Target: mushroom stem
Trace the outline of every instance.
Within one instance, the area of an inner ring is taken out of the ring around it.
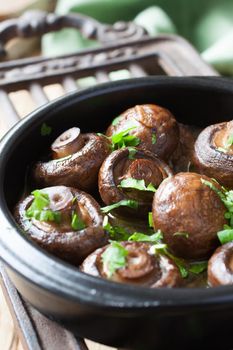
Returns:
[[[51,147],[53,154],[53,159],[57,159],[65,157],[70,155],[78,151],[82,148],[84,144],[84,140],[80,132],[80,128],[74,127],[69,129],[64,132],[55,140],[51,146]]]

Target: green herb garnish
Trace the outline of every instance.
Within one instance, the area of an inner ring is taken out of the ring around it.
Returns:
[[[160,244],[162,242],[160,242],[163,238],[162,232],[159,229],[157,232],[151,235],[149,235],[142,233],[136,232],[131,235],[128,240],[130,241],[143,242],[155,242]]]
[[[130,131],[136,128],[136,126],[134,126],[115,134],[110,137],[112,144],[112,149],[114,150],[122,148],[129,146],[136,146],[140,143],[140,139],[137,137],[133,135],[129,135],[129,131]]]
[[[137,150],[136,149],[132,147],[128,147],[128,153],[129,151],[128,159],[134,159],[134,157],[137,152]]]
[[[128,252],[119,242],[113,241],[112,241],[110,245],[105,251],[102,255],[102,260],[104,272],[105,270],[108,278],[109,278],[113,275],[115,271],[126,266],[126,258],[128,254]]]
[[[138,207],[138,202],[134,200],[122,200],[118,202],[108,206],[102,207],[101,210],[103,213],[107,213],[113,210],[114,209],[118,208],[122,206],[131,207],[129,208],[137,209]]]
[[[121,118],[121,114],[120,116],[117,116],[117,117],[113,119],[112,124],[114,126],[116,126],[119,122]]]
[[[186,238],[189,238],[189,233],[185,232],[176,232],[172,235],[175,236],[182,236]]]
[[[221,231],[217,232],[217,235],[221,243],[222,244],[223,244],[233,241],[233,228],[228,228],[230,229],[225,229]]]
[[[225,146],[228,150],[233,144],[233,134],[229,135],[229,136],[225,144]]]
[[[152,133],[152,144],[156,144],[157,140],[156,134],[154,133]]]
[[[73,230],[78,231],[84,229],[86,227],[84,223],[75,212],[72,212],[71,226]]]
[[[202,262],[198,262],[190,264],[189,269],[188,267],[189,272],[196,274],[200,274],[201,273],[207,269],[208,262],[206,261]]]
[[[61,214],[58,212],[53,211],[49,209],[48,209],[50,202],[48,194],[45,193],[40,190],[36,190],[31,193],[34,197],[34,198],[31,205],[26,211],[26,216],[29,218],[33,218],[40,221],[54,221],[58,223],[60,223],[61,218]]]
[[[125,188],[129,188],[136,189],[141,191],[145,191],[156,192],[156,190],[152,183],[150,183],[147,187],[145,184],[145,179],[139,180],[132,178],[125,178],[127,179],[123,179],[118,187]]]
[[[45,123],[44,122],[41,126],[40,132],[41,134],[41,136],[46,136],[50,135],[52,131],[52,127],[49,126]]]
[[[148,221],[149,227],[152,227],[153,229],[153,219],[152,212],[149,212],[148,215]]]
[[[128,240],[129,236],[131,235],[124,227],[116,226],[112,226],[107,215],[104,218],[103,222],[103,226],[104,230],[106,230],[109,234],[112,239],[119,241],[124,241]]]

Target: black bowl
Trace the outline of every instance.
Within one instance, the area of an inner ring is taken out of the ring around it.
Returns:
[[[44,106],[32,113],[9,131],[0,144],[0,254],[7,267],[8,274],[21,294],[42,312],[61,323],[76,334],[102,343],[125,349],[164,349],[175,348],[193,349],[199,347],[227,349],[232,346],[233,286],[204,289],[159,289],[155,290],[113,283],[84,274],[62,261],[51,256],[27,239],[14,222],[11,211],[25,188],[25,177],[29,166],[47,152],[52,141],[63,131],[72,126],[78,125],[82,131],[103,131],[112,119],[127,108],[136,104],[155,103],[169,108],[180,122],[204,127],[209,124],[232,119],[233,113],[233,84],[231,80],[219,78],[189,78],[149,77],[106,84],[79,92],[75,92]],[[40,129],[44,121],[53,128],[49,136],[41,136]]]

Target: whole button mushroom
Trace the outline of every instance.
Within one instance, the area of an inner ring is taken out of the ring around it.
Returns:
[[[37,183],[41,186],[63,185],[75,187],[85,191],[90,191],[97,185],[98,173],[100,167],[106,157],[110,152],[110,144],[107,138],[93,133],[85,134],[81,134],[79,128],[71,128],[58,137],[51,146],[52,154],[54,159],[47,162],[41,162],[37,163],[34,171],[34,175]]]
[[[230,285],[233,284],[233,242],[232,242],[225,244],[217,249],[214,253],[210,259],[208,263],[208,283],[212,286],[226,285]]]
[[[134,107],[127,110],[116,119],[108,128],[106,132],[107,137],[123,131],[129,129],[129,134],[137,137],[140,141],[137,147],[141,149],[142,148],[150,151],[156,154],[160,158],[167,160],[177,147],[179,139],[179,127],[174,117],[170,111],[157,105],[151,104],[147,104],[143,105],[137,105]]]
[[[214,186],[221,191],[221,186],[206,176],[194,173],[179,173],[167,179],[160,185],[154,196],[152,208],[153,221],[155,229],[160,229],[163,233],[164,241],[175,255],[185,258],[192,259],[204,259],[210,255],[218,245],[217,232],[220,231],[227,222],[224,217],[226,208],[219,196],[210,186]]]
[[[69,262],[76,265],[80,264],[87,256],[97,248],[101,247],[107,243],[108,238],[102,227],[103,219],[98,203],[88,194],[73,188],[62,186],[54,186],[34,191],[32,195],[28,196],[17,204],[14,215],[19,225],[33,241],[52,254]]]
[[[223,185],[229,188],[233,188],[233,121],[229,121],[231,122],[226,122],[209,126],[202,131],[196,141],[195,146],[195,152],[194,161],[197,168],[199,172],[205,174],[210,177],[213,177]]]
[[[167,287],[177,287],[182,283],[180,273],[174,262],[166,256],[155,253],[152,244],[137,242],[113,242],[113,243],[102,248],[98,249],[86,258],[80,267],[81,271],[91,275],[111,280],[117,282],[143,286],[152,288]],[[120,257],[119,262],[116,259]]]
[[[123,148],[113,152],[106,158],[99,171],[99,190],[102,200],[107,206],[125,200],[135,200],[138,204],[137,210],[128,208],[126,207],[115,210],[116,213],[126,216],[128,215],[147,216],[151,208],[153,196],[156,189],[165,178],[172,176],[172,172],[168,165],[164,161],[160,160],[157,156],[148,151],[129,148]]]

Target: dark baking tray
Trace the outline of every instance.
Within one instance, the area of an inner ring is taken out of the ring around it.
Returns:
[[[130,106],[142,103],[156,103],[169,108],[180,122],[201,126],[232,118],[233,108],[233,84],[231,80],[220,78],[196,78],[149,77],[104,84],[79,92],[72,93],[58,100],[36,110],[9,131],[0,144],[0,219],[1,223],[0,242],[0,253],[7,266],[7,272],[22,295],[41,311],[59,322],[79,336],[86,337],[102,343],[126,349],[139,349],[148,350],[153,349],[186,348],[193,349],[199,346],[214,349],[228,349],[232,346],[231,323],[233,315],[233,287],[224,287],[204,289],[162,289],[154,290],[118,284],[95,278],[81,273],[76,269],[46,253],[29,241],[17,228],[9,211],[16,203],[24,186],[26,169],[29,165],[47,151],[52,140],[62,131],[74,125],[78,126],[84,131],[103,131],[112,118]],[[40,127],[44,121],[51,126],[53,131],[51,135],[42,139],[40,133]]]

